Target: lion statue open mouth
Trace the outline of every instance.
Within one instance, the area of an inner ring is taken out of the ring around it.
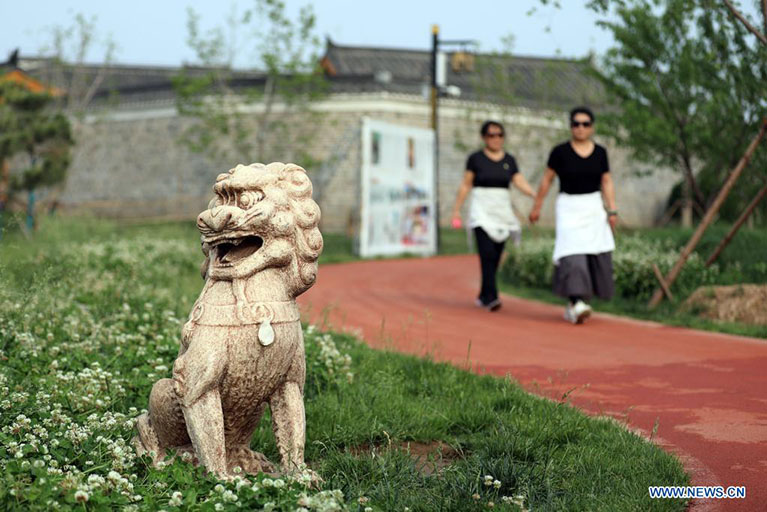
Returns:
[[[152,453],[155,464],[163,459],[168,448],[191,454],[196,461],[221,477],[232,477],[236,466],[251,474],[275,469],[263,455],[250,449],[250,440],[268,404],[283,471],[294,471],[303,466],[305,431],[303,395],[305,364],[303,337],[295,298],[314,284],[323,241],[319,229],[320,209],[312,199],[312,184],[303,168],[289,163],[241,165],[217,177],[214,189],[216,196],[196,220],[206,258],[200,270],[205,283],[182,331],[182,341],[171,379],[159,379],[150,393],[148,413],[139,417],[134,442],[139,453]]]

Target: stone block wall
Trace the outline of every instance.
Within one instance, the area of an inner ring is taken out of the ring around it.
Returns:
[[[215,177],[240,162],[236,156],[224,156],[218,161],[191,151],[179,142],[181,134],[194,121],[177,116],[172,105],[148,109],[110,113],[76,122],[77,147],[61,201],[62,210],[108,217],[193,219],[209,202]],[[360,129],[364,116],[397,124],[428,128],[430,118],[429,105],[420,97],[378,94],[336,95],[314,106],[313,116],[284,112],[284,119],[290,128],[290,135],[266,140],[269,153],[260,158],[253,156],[253,161],[289,160],[300,154],[295,147],[285,146],[293,140],[302,140],[300,149],[324,164],[305,165],[315,184],[315,195],[323,211],[322,230],[354,234],[359,209]],[[506,148],[515,156],[521,171],[534,186],[540,181],[550,148],[568,138],[566,114],[537,112],[521,109],[501,109],[447,99],[441,103],[439,126],[439,198],[442,225],[447,224],[468,154],[480,148],[479,126],[487,118],[503,121],[507,131]],[[600,139],[608,148],[622,220],[630,226],[651,226],[662,213],[675,178],[668,170],[660,170],[648,177],[637,176],[648,170],[647,166],[632,160],[628,152]],[[542,218],[543,225],[553,224],[553,206],[556,190],[551,190]],[[526,216],[532,201],[514,191],[512,198],[518,210]]]

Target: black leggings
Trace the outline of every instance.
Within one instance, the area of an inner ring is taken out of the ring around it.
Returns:
[[[482,279],[481,290],[479,296],[479,300],[486,305],[498,298],[498,294],[496,282],[496,274],[505,244],[505,241],[500,243],[493,241],[481,227],[474,228],[480,260]]]

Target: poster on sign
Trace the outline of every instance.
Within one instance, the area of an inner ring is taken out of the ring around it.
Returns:
[[[360,246],[360,255],[364,257],[410,253],[429,255],[436,253],[434,179],[434,132],[431,130],[393,124],[364,118],[362,130],[362,186]]]

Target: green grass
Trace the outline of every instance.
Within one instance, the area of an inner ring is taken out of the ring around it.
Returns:
[[[621,298],[614,298],[608,301],[594,298],[591,303],[596,311],[624,316],[676,326],[767,339],[767,326],[761,325],[750,325],[742,323],[717,321],[698,316],[690,312],[680,311],[677,305],[664,300],[655,310],[648,310],[645,302],[639,302]],[[502,281],[499,285],[502,292],[519,297],[564,306],[567,300],[555,294],[549,289],[516,285]]]
[[[340,263],[359,260],[359,257],[355,254],[353,238],[342,234],[323,233],[324,243],[323,253],[320,262],[323,263]],[[464,254],[468,252],[467,239],[465,230],[444,229],[440,229],[440,246],[439,255],[445,255]],[[421,257],[404,254],[399,257]]]
[[[672,288],[676,300],[672,303],[665,299],[653,310],[647,309],[648,293],[657,287],[657,281],[646,263],[659,255],[650,246],[657,244],[679,251],[688,241],[693,231],[673,228],[632,230],[622,230],[617,240],[616,255],[628,256],[635,262],[635,266],[623,266],[624,271],[638,273],[641,269],[644,273],[643,279],[623,279],[631,284],[630,291],[636,292],[636,285],[641,284],[643,294],[639,297],[623,296],[618,295],[609,301],[595,299],[593,303],[597,311],[626,316],[672,325],[753,337],[767,338],[767,326],[712,320],[696,314],[694,309],[690,310],[680,307],[685,299],[702,284],[729,285],[748,283],[767,284],[767,229],[742,229],[718,260],[716,271],[707,276],[703,273],[713,269],[704,269],[702,261],[706,259],[729,229],[727,225],[714,225],[706,232],[694,254],[700,257],[695,264],[690,263]],[[550,303],[564,305],[566,299],[556,296],[551,290],[550,272],[544,272],[542,266],[550,265],[550,248],[541,253],[539,249],[533,249],[536,235],[540,238],[553,238],[553,232],[527,233],[527,241],[523,243],[519,267],[511,268],[512,258],[499,274],[499,286],[505,293]],[[669,268],[677,258],[677,253],[670,252],[671,260],[665,262]],[[616,265],[616,285],[621,284]],[[654,261],[662,266],[661,261]]]
[[[589,417],[570,406],[529,395],[511,380],[473,374],[451,366],[399,354],[371,350],[350,336],[307,329],[306,458],[324,479],[321,489],[307,489],[299,482],[258,477],[217,488],[218,482],[179,459],[160,471],[132,455],[133,418],[146,406],[151,386],[159,378],[168,376],[177,351],[180,327],[202,285],[197,268],[201,259],[196,230],[175,223],[147,226],[58,221],[44,225],[31,242],[12,234],[0,245],[0,460],[0,510],[48,510],[167,509],[204,510],[245,508],[294,510],[298,504],[324,503],[325,510],[371,510],[381,511],[486,510],[491,500],[500,511],[520,509],[503,497],[521,496],[530,510],[684,510],[684,502],[648,499],[649,485],[684,485],[689,481],[678,460],[609,420]],[[436,472],[428,471],[406,451],[409,442],[440,442],[451,449],[450,464]],[[253,436],[253,447],[276,461],[278,457],[267,417]],[[327,257],[344,257],[343,239],[329,240]],[[484,475],[490,475],[500,488],[483,485]],[[76,502],[77,491],[88,494],[88,502]],[[346,503],[332,508],[333,500]]]
[[[764,251],[767,247],[767,227],[762,226],[753,228],[742,227],[719,257],[719,263],[732,264],[738,262],[743,265],[749,265],[765,261],[765,255]],[[641,233],[651,239],[671,239],[677,247],[682,248],[689,240],[693,234],[694,228],[666,227],[662,228],[642,229]],[[714,224],[706,230],[695,250],[705,258],[708,258],[715,248],[729,231],[731,226],[727,224]]]
[[[767,226],[752,228],[741,228],[718,258],[717,262],[723,270],[720,282],[724,284],[755,283],[767,283]],[[670,240],[674,246],[681,250],[693,235],[694,228],[667,227],[637,230],[649,240]],[[729,231],[732,226],[725,224],[713,224],[705,232],[694,252],[700,255],[705,262],[720,242]]]

